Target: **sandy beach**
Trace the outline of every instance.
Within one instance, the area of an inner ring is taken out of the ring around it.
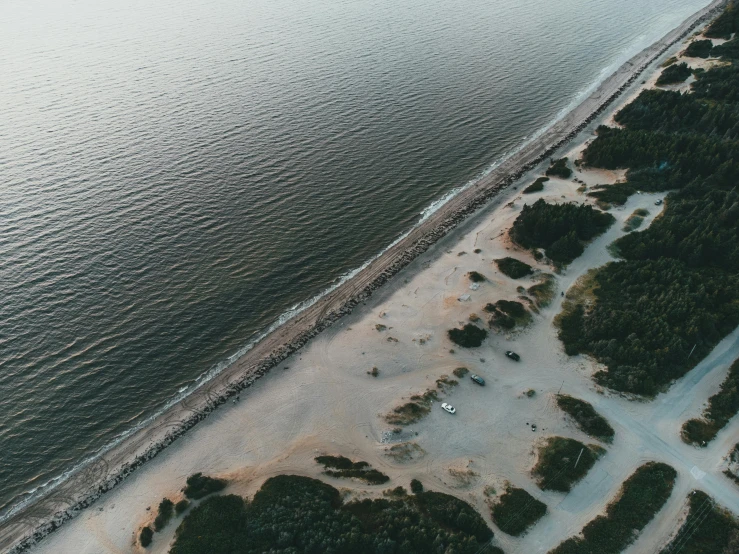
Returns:
[[[464,323],[491,301],[516,299],[541,274],[553,271],[508,241],[506,233],[524,205],[536,201],[592,203],[573,180],[551,179],[541,193],[522,195],[519,191],[544,170],[552,153],[576,159],[595,128],[642,88],[653,86],[659,62],[683,49],[681,43],[723,3],[717,0],[622,66],[578,107],[472,187],[464,190],[351,279],[269,335],[221,374],[57,487],[50,495],[17,511],[0,525],[0,551],[16,551],[31,546],[33,552],[145,552],[134,540],[142,526],[150,523],[163,496],[178,500],[187,475],[200,471],[229,480],[227,492],[251,496],[269,476],[286,473],[322,478],[352,497],[377,496],[388,486],[406,485],[415,477],[427,487],[458,496],[474,505],[490,523],[489,490],[499,491],[506,482],[522,487],[547,504],[550,512],[522,538],[509,537],[496,529],[496,543],[507,552],[545,552],[580,529],[610,501],[625,478],[645,460],[665,461],[679,472],[671,500],[627,552],[653,551],[674,532],[688,492],[697,487],[737,514],[739,499],[723,471],[723,458],[737,440],[735,425],[725,428],[708,448],[698,450],[681,442],[679,432],[683,421],[698,414],[705,399],[715,392],[739,350],[739,330],[720,343],[709,357],[653,402],[637,402],[599,390],[589,377],[596,369],[590,359],[565,356],[552,324],[566,292],[584,273],[613,259],[605,246],[624,234],[623,223],[639,207],[649,210],[644,227],[660,213],[654,203],[666,194],[636,194],[623,206],[610,211],[618,221],[556,278],[556,296],[523,331],[494,334],[478,349],[454,348],[445,331]],[[587,476],[568,494],[540,491],[530,478],[536,444],[548,436],[558,435],[593,443],[558,410],[553,398],[559,390],[591,402],[616,428],[616,438]],[[442,411],[435,402],[429,416],[395,434],[383,416],[409,396],[435,386],[435,380],[461,366],[486,378],[487,387],[478,387],[465,378],[443,397],[459,409],[454,417]],[[322,476],[314,456],[332,453],[366,461],[392,478],[387,486],[371,486]],[[533,278],[510,279],[498,271],[492,260],[512,255],[539,270]],[[582,169],[573,176],[589,186],[615,183],[624,173]],[[177,524],[171,522],[146,551],[167,552]],[[471,287],[468,272],[477,271],[488,279],[478,287]],[[389,448],[407,444],[407,459],[398,459]],[[514,363],[502,354],[508,349],[521,353],[521,363]],[[375,366],[380,373],[375,378],[367,373]]]

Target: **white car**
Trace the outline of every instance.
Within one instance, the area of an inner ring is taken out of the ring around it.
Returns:
[[[456,413],[456,409],[450,404],[446,403],[442,403],[441,406],[444,410],[451,414],[455,414]]]

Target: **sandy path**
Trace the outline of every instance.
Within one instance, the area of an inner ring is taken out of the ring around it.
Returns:
[[[526,360],[514,369],[500,353],[509,340],[497,335],[479,350],[450,354],[444,331],[492,299],[516,297],[516,283],[491,269],[490,260],[510,253],[500,236],[521,210],[514,191],[494,198],[497,191],[547,154],[551,146],[569,139],[645,66],[720,2],[716,2],[623,66],[582,104],[546,133],[473,187],[467,189],[347,283],[277,330],[222,374],[55,490],[51,495],[5,521],[0,529],[0,549],[5,551],[38,528],[47,533],[49,520],[64,521],[69,509],[96,489],[108,490],[120,481],[121,468],[136,466],[162,450],[161,444],[176,442],[54,536],[40,545],[40,551],[59,552],[131,551],[135,531],[163,495],[175,496],[187,475],[199,470],[233,477],[233,491],[250,494],[270,475],[287,472],[318,476],[311,458],[321,449],[363,458],[401,482],[414,475],[438,489],[460,495],[485,511],[481,488],[511,480],[547,501],[553,515],[573,529],[599,508],[619,482],[618,475],[597,482],[604,493],[594,499],[572,493],[562,509],[554,511],[557,498],[533,489],[528,474],[532,460],[532,435],[524,420],[548,422],[541,430],[586,439],[557,413],[550,395],[564,382],[574,392],[603,403],[592,389],[587,360],[565,357],[549,323],[558,310],[557,303],[541,313],[534,328],[513,338]],[[386,427],[378,415],[388,411],[404,395],[419,392],[459,364],[490,378],[490,386],[479,390],[466,381],[450,397],[464,399],[465,407],[455,419],[436,411],[412,428],[427,456],[410,464],[395,464],[384,455],[385,446],[379,442]],[[560,277],[560,288],[567,288],[579,274],[608,260],[604,246],[620,233],[621,222],[638,206],[651,204],[657,196],[635,196],[618,214],[619,222]],[[361,302],[367,304],[325,331],[267,377],[256,379],[344,313]],[[553,180],[539,197],[581,199],[573,183]],[[238,405],[230,405],[203,419],[226,395],[244,385],[251,385]],[[473,485],[459,487],[447,469],[463,465],[478,474]],[[465,274],[474,268],[491,277],[478,291],[469,291]],[[534,531],[521,542],[502,538],[511,553],[536,538]],[[652,438],[634,431],[633,445],[647,444]],[[532,400],[520,395],[535,382],[538,395]],[[382,375],[374,381],[365,372],[375,365]],[[392,329],[379,334],[373,326],[380,321]],[[456,301],[464,292],[473,296],[470,304]],[[335,485],[357,490],[361,488],[338,480]],[[376,288],[405,267],[402,273],[380,289]],[[472,219],[461,220],[487,203]],[[157,552],[167,543],[157,536]],[[604,177],[596,171],[585,180]],[[183,431],[204,420],[183,437]],[[504,205],[513,198],[514,208]],[[493,390],[497,401],[489,402]]]

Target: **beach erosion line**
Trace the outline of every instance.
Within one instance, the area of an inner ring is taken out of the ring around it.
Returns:
[[[615,101],[656,60],[700,25],[715,15],[726,0],[715,0],[712,4],[693,14],[680,25],[630,59],[599,84],[595,82],[573,100],[571,106],[590,90],[596,89],[591,95],[568,112],[566,107],[555,119],[487,169],[481,176],[451,191],[425,209],[419,222],[375,257],[338,279],[336,283],[318,295],[291,308],[263,333],[222,363],[211,369],[159,411],[59,478],[57,488],[8,511],[0,521],[6,532],[0,532],[0,548],[15,553],[25,550],[74,517],[205,418],[218,407],[248,387],[315,337],[369,298],[375,291],[498,194],[569,142]],[[145,431],[165,430],[163,435],[152,441]],[[186,418],[168,422],[172,415],[181,416],[187,412]],[[198,407],[192,404],[195,396],[201,396]],[[587,113],[577,122],[578,111]],[[626,79],[614,89],[619,78]],[[102,458],[111,453],[110,462]],[[540,144],[553,139],[552,145]]]

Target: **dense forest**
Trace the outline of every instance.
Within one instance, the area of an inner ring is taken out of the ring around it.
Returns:
[[[627,183],[620,185],[620,193],[671,190],[663,213],[645,231],[629,233],[613,244],[621,260],[598,269],[591,287],[597,302],[586,308],[582,302],[567,306],[558,319],[560,336],[569,354],[589,353],[609,368],[596,374],[596,381],[613,389],[645,395],[654,395],[672,380],[687,372],[739,323],[739,193],[736,188],[739,171],[739,68],[733,63],[699,73],[689,93],[658,90],[645,91],[618,113],[615,120],[625,128],[598,127],[598,136],[583,153],[587,165],[612,169],[628,168]]]
[[[479,514],[465,502],[445,494],[427,491],[392,499],[369,499],[344,504],[338,490],[320,481],[304,477],[283,475],[268,479],[250,501],[236,495],[214,496],[193,509],[177,530],[171,554],[260,554],[265,552],[291,554],[310,553],[321,554],[350,552],[358,554],[393,553],[409,553],[501,554],[502,550],[486,544],[494,535]]]

